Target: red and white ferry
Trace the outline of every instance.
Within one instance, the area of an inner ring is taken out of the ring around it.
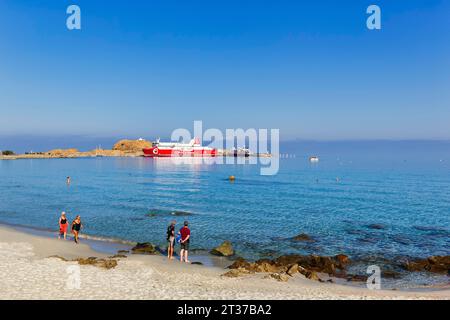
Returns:
[[[164,142],[160,142],[159,139],[153,143],[152,147],[143,149],[144,156],[149,157],[215,157],[217,154],[217,150],[209,147],[205,147],[200,144],[200,140],[198,138],[194,138],[188,143]]]

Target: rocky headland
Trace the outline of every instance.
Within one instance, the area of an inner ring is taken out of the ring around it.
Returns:
[[[143,152],[142,149],[152,147],[152,142],[140,139],[138,140],[121,140],[114,144],[113,149],[102,149],[100,148],[88,151],[80,151],[74,148],[64,149],[55,149],[44,152],[38,152],[19,154],[0,155],[0,159],[4,160],[27,159],[37,159],[60,158],[73,158],[96,157],[136,157],[143,156]]]

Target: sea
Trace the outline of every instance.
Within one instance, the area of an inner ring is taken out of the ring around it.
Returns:
[[[367,264],[382,264],[404,258],[425,257],[450,254],[450,142],[397,142],[382,141],[362,142],[294,142],[282,145],[278,173],[274,175],[260,175],[262,163],[235,163],[223,164],[196,160],[179,163],[169,159],[144,157],[4,160],[0,162],[0,223],[57,231],[59,214],[65,210],[70,221],[77,215],[81,216],[85,234],[118,242],[149,242],[165,247],[167,225],[175,219],[178,229],[187,220],[191,229],[191,247],[194,251],[207,253],[211,249],[227,240],[231,242],[238,256],[248,259],[272,258],[286,254],[310,254],[323,255],[348,254],[350,258],[361,262],[358,268],[363,271]],[[415,273],[406,275],[395,286],[412,286],[448,282],[448,276]],[[299,234],[307,234],[313,241],[296,241],[291,238]],[[319,163],[310,163],[309,156],[319,156]],[[70,185],[65,182],[68,176],[72,177]]]

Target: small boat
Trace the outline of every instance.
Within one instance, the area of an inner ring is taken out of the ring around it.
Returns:
[[[311,156],[309,159],[310,162],[313,163],[319,162],[319,157],[315,156]]]
[[[151,148],[144,148],[143,150],[144,156],[149,157],[215,157],[217,154],[217,150],[213,148],[201,146],[199,138],[193,138],[189,143],[167,142],[160,142],[158,138],[157,141],[153,143]]]

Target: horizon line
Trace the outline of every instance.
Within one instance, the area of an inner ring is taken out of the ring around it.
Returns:
[[[294,138],[280,138],[280,142],[450,142],[450,138],[333,138],[302,138],[298,137]],[[89,139],[118,139],[135,140],[142,138],[148,141],[147,135],[136,135],[132,134],[116,135],[75,134],[6,134],[0,134],[0,138],[33,138],[31,139],[47,138],[70,137],[75,138],[79,137]],[[153,135],[155,139],[159,138],[170,139],[168,136],[162,135]]]

